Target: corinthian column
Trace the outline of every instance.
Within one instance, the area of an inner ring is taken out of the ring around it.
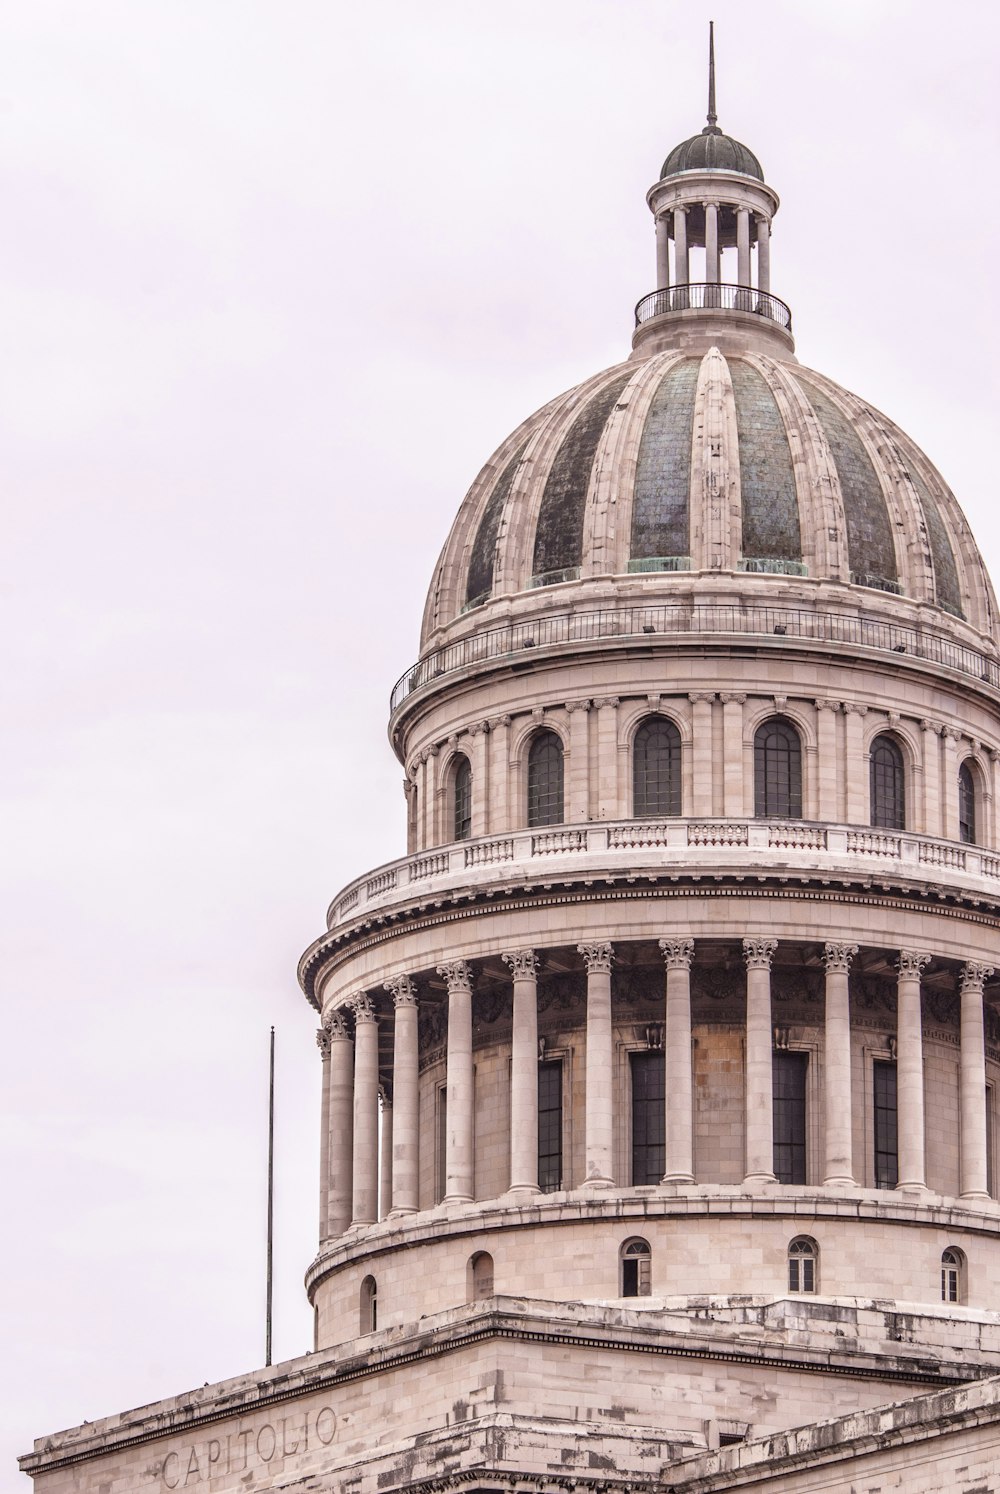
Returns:
[[[411,1213],[418,1209],[419,1119],[418,1100],[418,1012],[416,988],[412,979],[404,973],[385,983],[385,989],[392,995],[395,1015],[393,1064],[393,1123],[391,1211],[395,1213]]]
[[[663,938],[658,941],[666,963],[665,1034],[664,1038],[666,1073],[665,1134],[665,1183],[693,1183],[692,1065],[690,991],[690,967],[694,946],[692,938]]]
[[[993,972],[993,967],[969,961],[963,966],[961,974],[960,1056],[961,1174],[961,1196],[966,1199],[983,1200],[988,1198],[987,1175],[985,1052],[983,990],[984,982]]]
[[[778,944],[774,939],[744,938],[743,949],[747,967],[746,1056],[745,1073],[746,1181],[749,1185],[776,1182],[773,1165],[773,1105],[771,991],[771,961]]]
[[[587,971],[586,1051],[585,1076],[585,1184],[592,1186],[605,1187],[614,1185],[613,1154],[613,1053],[610,973],[613,951],[611,943],[578,944],[578,952],[583,955]]]
[[[327,1028],[321,1026],[315,1035],[322,1063],[320,1163],[319,1224],[319,1238],[321,1243],[329,1237],[327,1218],[328,1209],[330,1139],[329,1133],[330,1117],[330,1035]]]
[[[353,1132],[354,1042],[345,1015],[334,1011],[325,1021],[330,1041],[329,1127],[328,1142],[328,1180],[326,1218],[327,1238],[340,1236],[350,1225],[353,1209]]]
[[[849,992],[849,971],[851,960],[858,951],[858,945],[827,941],[824,950],[826,973],[825,998],[825,1052],[824,1056],[825,1136],[825,1184],[853,1184],[851,1052]]]
[[[930,958],[927,954],[901,950],[898,963],[897,1010],[898,1188],[925,1188],[924,1101],[920,975]]]
[[[350,1003],[355,1019],[354,1124],[353,1210],[352,1226],[360,1226],[376,1223],[378,1216],[378,1020],[374,1002],[363,992]]]
[[[447,1085],[447,1118],[444,1203],[472,1202],[474,1195],[474,1075],[472,1055],[472,968],[465,960],[458,960],[437,967],[437,973],[445,978],[448,990]]]
[[[537,955],[533,949],[502,953],[502,960],[512,969],[513,987],[511,1087],[510,1189],[530,1193],[538,1193],[538,1116]]]

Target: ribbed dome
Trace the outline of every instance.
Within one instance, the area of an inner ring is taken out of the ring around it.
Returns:
[[[434,578],[425,614],[424,641],[459,617],[494,600],[546,586],[612,576],[661,586],[694,583],[691,571],[709,577],[744,571],[746,592],[759,599],[791,578],[840,583],[848,606],[896,605],[886,592],[937,608],[992,636],[996,617],[992,588],[965,518],[948,487],[924,454],[881,413],[824,377],[799,365],[754,353],[724,357],[715,347],[703,356],[674,350],[609,368],[564,394],[525,421],[499,449],[473,485],[456,518]]]
[[[665,160],[660,175],[661,180],[676,173],[694,170],[716,170],[737,172],[764,181],[764,173],[756,157],[745,145],[715,128],[709,127],[673,148]]]

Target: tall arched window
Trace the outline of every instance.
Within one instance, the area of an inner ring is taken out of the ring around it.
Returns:
[[[620,1257],[621,1297],[630,1297],[651,1295],[651,1253],[649,1243],[639,1237],[626,1242],[621,1248]]]
[[[976,793],[974,776],[968,762],[963,762],[959,770],[959,838],[963,843],[976,844]]]
[[[883,734],[872,742],[870,757],[870,822],[876,827],[900,830],[905,829],[905,787],[903,754],[894,739]]]
[[[471,831],[472,793],[472,774],[470,761],[466,756],[460,755],[456,758],[453,776],[453,829],[455,841],[469,838]]]
[[[817,1291],[818,1269],[818,1248],[815,1241],[809,1237],[798,1237],[791,1242],[788,1248],[788,1283],[790,1292],[811,1293]]]
[[[633,744],[633,815],[637,818],[680,815],[681,810],[681,794],[680,771],[681,747],[680,734],[674,723],[662,717],[652,717],[644,722],[636,733]]]
[[[530,746],[527,769],[527,818],[529,828],[561,824],[564,820],[563,795],[563,748],[559,737],[549,729],[536,734]]]
[[[377,1285],[374,1277],[369,1275],[365,1277],[361,1285],[360,1298],[360,1334],[366,1334],[377,1330]]]
[[[755,813],[757,817],[801,818],[802,804],[801,743],[797,731],[787,722],[777,717],[763,723],[757,730],[754,740],[755,787]]]
[[[965,1301],[964,1280],[964,1269],[965,1261],[964,1252],[952,1246],[944,1251],[941,1258],[941,1301],[953,1303],[961,1303]]]

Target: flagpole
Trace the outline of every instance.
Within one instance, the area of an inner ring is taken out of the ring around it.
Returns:
[[[272,1276],[273,1254],[273,1194],[274,1172],[274,1083],[275,1031],[273,1025],[270,1030],[269,1075],[267,1208],[266,1289],[266,1328],[265,1365],[270,1366],[272,1362]]]

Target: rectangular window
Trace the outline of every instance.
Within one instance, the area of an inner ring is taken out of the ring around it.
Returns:
[[[435,1202],[441,1202],[445,1195],[446,1187],[447,1147],[447,1086],[443,1085],[437,1089],[435,1165]]]
[[[562,1062],[557,1060],[538,1064],[538,1183],[543,1192],[558,1191],[562,1185]]]
[[[874,1115],[874,1155],[875,1187],[882,1189],[894,1188],[898,1180],[897,1105],[897,1085],[896,1064],[885,1061],[874,1061],[873,1066]]]
[[[778,1051],[772,1057],[773,1161],[774,1172],[779,1182],[789,1184],[806,1184],[806,1085],[808,1058],[806,1053]]]
[[[654,1050],[630,1054],[632,1090],[632,1186],[661,1183],[665,1169],[665,1058],[662,1051]]]

